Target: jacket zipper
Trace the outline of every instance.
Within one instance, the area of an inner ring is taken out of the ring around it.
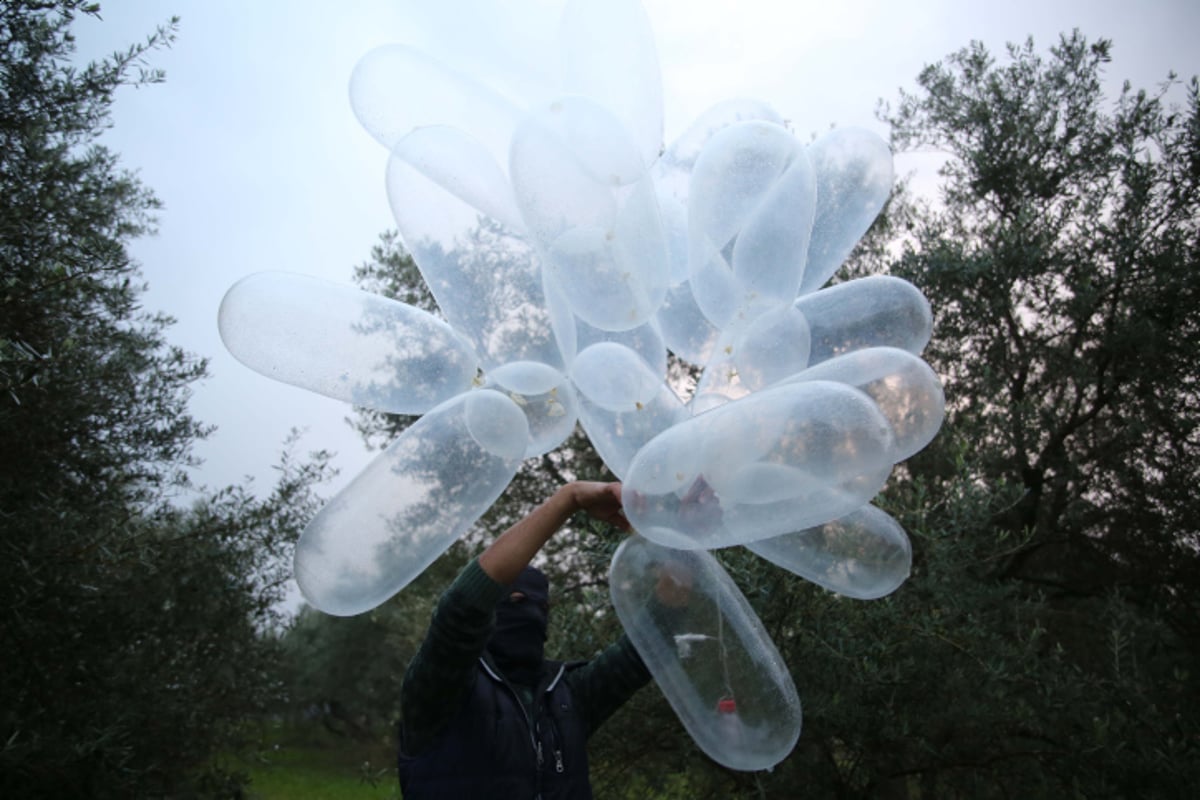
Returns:
[[[498,681],[514,698],[518,706],[522,711],[530,733],[530,738],[536,757],[538,772],[537,778],[538,796],[541,796],[541,774],[544,763],[544,755],[540,735],[540,726],[535,724],[519,695],[503,676],[492,670],[485,660],[480,657],[480,662],[489,675]],[[561,750],[556,746],[553,750],[556,762],[555,768],[557,773],[563,773],[565,769]],[[560,665],[558,673],[543,691],[543,694],[551,692],[566,669]],[[535,706],[540,698],[535,695]],[[554,735],[552,723],[552,737]],[[555,742],[557,746],[557,736]]]

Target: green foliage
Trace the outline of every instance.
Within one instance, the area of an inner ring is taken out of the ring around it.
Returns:
[[[0,186],[7,204],[0,226],[0,569],[0,772],[0,793],[7,797],[146,797],[219,792],[237,784],[237,776],[206,769],[213,752],[236,745],[245,716],[262,712],[278,691],[274,644],[262,634],[276,625],[290,543],[315,509],[311,487],[327,473],[323,456],[299,463],[285,454],[277,486],[263,499],[235,486],[210,494],[188,486],[191,445],[209,430],[186,413],[190,384],[205,374],[205,363],[166,343],[169,319],[140,310],[143,285],[126,248],[131,239],[152,231],[156,199],[96,140],[107,126],[116,89],[161,81],[161,73],[142,67],[146,55],[174,40],[174,20],[139,45],[83,67],[72,66],[71,22],[80,14],[99,14],[94,3],[10,2],[0,7]]]
[[[1110,45],[1067,36],[1044,58],[1029,45],[1011,48],[1003,65],[976,44],[923,71],[919,91],[884,112],[897,147],[934,147],[947,155],[939,204],[925,207],[892,200],[903,252],[891,271],[919,285],[934,309],[935,332],[926,357],[947,382],[948,422],[933,446],[906,464],[888,499],[915,539],[914,577],[893,597],[875,604],[805,603],[821,621],[837,610],[832,624],[797,628],[797,640],[807,644],[790,657],[824,687],[806,689],[806,732],[796,756],[845,796],[1176,796],[1200,774],[1196,718],[1179,710],[1195,707],[1196,512],[1197,424],[1195,312],[1200,246],[1200,107],[1195,79],[1187,86],[1183,110],[1167,104],[1172,82],[1155,95],[1126,88],[1108,111],[1099,83]]]
[[[1193,78],[1182,110],[1166,103],[1171,82],[1155,95],[1127,88],[1107,111],[1099,80],[1111,46],[1104,40],[1090,45],[1078,33],[1062,39],[1045,59],[1028,44],[1011,50],[1009,63],[998,66],[978,44],[921,73],[922,94],[905,96],[888,116],[896,146],[933,146],[947,154],[940,206],[921,212],[895,271],[923,288],[935,312],[935,332],[928,358],[946,379],[950,429],[973,442],[980,476],[1022,485],[1025,495],[995,522],[1013,533],[1031,531],[1029,542],[996,567],[998,573],[1089,596],[1116,582],[1174,608],[1173,622],[1197,634],[1198,510],[1193,488],[1200,477],[1200,420],[1195,372],[1200,294],[1200,89]],[[935,469],[936,449],[923,460]]]

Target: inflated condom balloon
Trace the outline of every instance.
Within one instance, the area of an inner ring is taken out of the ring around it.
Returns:
[[[921,353],[931,337],[932,317],[929,303],[919,290],[907,281],[889,276],[871,276],[845,282],[797,298],[795,306],[808,320],[810,335],[810,365],[815,365],[834,357],[856,350],[877,346],[896,347],[917,355]]]
[[[793,302],[800,285],[816,202],[816,181],[805,150],[785,128],[765,122],[753,121],[732,125],[716,133],[705,145],[692,171],[689,199],[689,281],[698,306],[715,326],[722,328],[739,319],[748,320],[768,309]]]
[[[705,365],[713,355],[722,331],[711,323],[697,305],[689,282],[685,281],[669,288],[656,316],[656,321],[665,344],[676,356],[694,365]]]
[[[894,178],[892,154],[886,142],[875,134],[859,128],[839,128],[826,133],[808,146],[807,152],[816,176],[816,211],[803,279],[799,291],[803,294],[817,290],[834,274],[875,219],[890,195]]]
[[[694,415],[796,374],[807,365],[815,365],[852,351],[878,346],[896,347],[918,355],[930,338],[932,319],[928,302],[918,290],[906,281],[888,276],[873,276],[846,282],[802,296],[790,309],[768,312],[743,329],[734,328],[723,332],[689,405]]]
[[[730,328],[723,332],[711,359],[705,366],[690,405],[693,415],[767,387],[804,370],[808,366],[810,351],[810,330],[804,315],[791,304],[762,313],[747,324]]]
[[[661,77],[652,30],[643,8],[636,0],[606,0],[602,2],[569,2],[563,12],[560,34],[563,69],[562,84],[563,94],[583,96],[608,109],[619,119],[644,164],[650,164],[658,157],[663,137],[663,101]]]
[[[529,436],[525,413],[506,395],[486,388],[464,393],[429,412],[407,429],[323,508],[302,533],[295,552],[294,567],[298,584],[308,602],[325,613],[342,616],[359,614],[376,607],[412,581],[470,527],[499,498],[520,465]]]
[[[446,323],[415,307],[347,286],[302,275],[268,271],[245,277],[228,290],[219,306],[218,327],[226,348],[241,362],[268,377],[350,403],[392,413],[420,414],[472,387],[479,365],[470,344]]]
[[[578,415],[574,389],[567,377],[545,364],[538,362],[512,362],[487,372],[484,386],[505,393],[525,414],[529,430],[529,437],[523,458],[537,457],[549,452],[564,442],[574,430]]]
[[[653,165],[652,170],[656,183],[661,189],[660,196],[672,198],[684,209],[688,206],[690,177],[696,161],[705,146],[716,133],[737,123],[753,121],[769,122],[782,127],[786,124],[781,115],[769,105],[759,100],[747,98],[735,98],[719,102],[702,112],[675,141],[671,143]]]
[[[593,446],[611,472],[619,478],[624,480],[634,457],[645,444],[685,419],[688,415],[683,403],[666,382],[659,382],[654,395],[650,400],[627,411],[615,411],[603,408],[593,403],[582,394],[578,396],[579,420]]]
[[[487,85],[458,71],[416,48],[401,44],[389,44],[371,50],[358,61],[351,75],[349,91],[352,109],[365,130],[390,151],[404,138],[417,129],[432,126],[454,129],[479,142],[495,163],[506,165],[512,134],[521,116],[520,108]]]
[[[418,129],[401,139],[391,150],[392,158],[405,162],[451,195],[485,216],[492,218],[514,233],[522,233],[524,226],[511,186],[501,167],[478,141],[450,126],[431,126]]]
[[[664,296],[668,280],[667,245],[659,218],[654,188],[643,161],[617,119],[606,110],[583,98],[566,96],[527,116],[515,133],[509,162],[514,192],[529,234],[541,253],[548,272],[557,282],[574,313],[587,323],[602,330],[622,331],[642,325],[652,318]]]
[[[660,376],[660,380],[665,379],[667,372],[667,350],[661,334],[653,321],[641,326],[624,331],[605,331],[595,328],[580,320],[575,319],[577,354],[592,345],[602,343],[612,343],[621,345],[633,351],[647,364],[651,372]],[[575,361],[573,355],[567,363]]]
[[[674,551],[633,534],[620,545],[611,562],[609,580],[612,603],[620,621],[667,700],[697,745],[712,759],[729,768],[748,771],[772,768],[789,754],[799,738],[802,716],[800,701],[784,661],[757,616],[731,578],[707,551]]]
[[[873,401],[860,390],[839,383],[818,381],[778,385],[678,423],[643,446],[630,464],[623,492],[623,506],[627,519],[640,534],[664,546],[686,549],[723,547],[786,533],[835,519],[863,505],[882,488],[894,461],[895,446],[892,428]]]
[[[756,554],[791,572],[837,594],[863,600],[877,599],[895,591],[910,576],[912,555],[910,542],[902,527],[887,513],[871,505],[867,505],[849,514],[827,523],[784,535],[747,543],[746,547]]]
[[[395,154],[388,165],[387,186],[389,199],[401,236],[448,323],[470,341],[486,369],[514,361],[539,361],[561,370],[565,368],[552,317],[553,308],[544,291],[539,258],[524,238],[485,215],[430,179]]]
[[[927,364],[918,357],[898,348],[877,347],[856,351],[824,362],[789,378],[786,383],[814,380],[835,381],[856,387],[871,397],[889,423],[895,436],[894,461],[899,462],[920,451],[933,439],[941,425],[944,415],[944,396],[938,377]]]
[[[697,365],[707,364],[720,333],[697,306],[688,278],[688,206],[691,172],[703,147],[715,133],[736,123],[757,120],[783,125],[783,119],[769,106],[759,101],[747,99],[735,99],[721,102],[701,114],[678,139],[669,146],[651,168],[667,245],[670,281],[670,286],[655,319],[667,347],[680,358]]]
[[[767,104],[752,99],[734,99],[721,102],[707,109],[652,163],[651,173],[659,200],[660,213],[669,232],[671,266],[670,271],[671,285],[675,286],[687,279],[689,271],[687,260],[687,226],[691,173],[703,148],[717,132],[737,123],[757,120],[783,126],[785,120]]]
[[[652,370],[639,355],[629,348],[614,342],[599,342],[583,350],[572,364],[570,373],[572,381],[581,394],[593,404],[604,410],[620,413],[632,412],[650,403],[661,385],[665,376]]]

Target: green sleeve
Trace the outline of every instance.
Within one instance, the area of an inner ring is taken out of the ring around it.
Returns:
[[[577,707],[583,717],[589,737],[622,705],[640,688],[649,682],[651,676],[642,659],[627,636],[623,633],[619,639],[608,647],[586,665],[569,671],[564,679],[570,687]]]
[[[452,721],[471,690],[477,662],[492,632],[495,607],[506,591],[479,567],[477,560],[472,559],[440,598],[434,611],[428,632],[407,670],[401,687],[401,750],[405,755],[414,756],[428,748]]]

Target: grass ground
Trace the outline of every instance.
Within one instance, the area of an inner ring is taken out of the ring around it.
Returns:
[[[394,764],[394,753],[385,741],[362,742],[336,736],[316,726],[299,728],[276,725],[265,731],[263,752],[252,762],[239,765],[252,778],[246,794],[247,800],[399,800],[400,796]]]

